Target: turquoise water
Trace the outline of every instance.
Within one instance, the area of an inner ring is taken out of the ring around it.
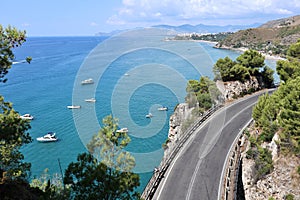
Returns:
[[[129,133],[132,141],[127,149],[136,157],[137,165],[135,171],[141,175],[141,184],[140,191],[144,188],[152,174],[153,167],[159,164],[163,154],[161,146],[167,137],[168,129],[168,119],[177,103],[184,101],[186,80],[191,79],[199,79],[200,75],[213,76],[211,70],[213,63],[221,57],[229,56],[234,59],[239,55],[237,52],[212,48],[212,45],[205,43],[194,43],[190,45],[193,49],[197,45],[200,50],[195,56],[199,61],[199,66],[194,67],[188,62],[191,58],[184,59],[173,52],[151,47],[136,49],[130,52],[126,52],[110,62],[100,77],[91,70],[83,76],[79,73],[91,52],[99,43],[103,45],[106,38],[96,37],[34,37],[29,39],[23,46],[15,51],[17,61],[21,61],[27,56],[33,57],[32,64],[20,63],[14,65],[7,76],[8,82],[0,85],[0,94],[4,96],[5,100],[13,102],[14,107],[20,114],[31,113],[35,118],[31,123],[30,133],[34,141],[21,149],[25,156],[25,160],[32,163],[32,176],[40,175],[46,167],[50,174],[59,172],[58,158],[64,171],[69,163],[76,160],[77,154],[86,151],[84,145],[89,139],[100,127],[102,118],[110,113],[120,119],[120,127],[129,127]],[[41,136],[50,131],[55,131],[60,140],[55,143],[39,143],[34,139]],[[88,77],[99,78],[97,84],[82,86],[75,83]],[[96,104],[86,103],[83,99],[93,97],[85,95],[91,87],[94,91],[93,95],[97,100]],[[65,107],[75,102],[83,107],[79,110],[69,110]],[[74,99],[74,92],[78,86],[81,91],[81,100]],[[162,105],[170,109],[166,112],[156,111]],[[150,112],[155,116],[151,120],[144,117]],[[95,120],[90,118],[90,113],[95,113],[94,119],[99,123],[95,126]],[[84,119],[85,121],[79,123],[77,119]],[[189,48],[186,51],[196,52]],[[274,68],[275,64],[270,64]]]

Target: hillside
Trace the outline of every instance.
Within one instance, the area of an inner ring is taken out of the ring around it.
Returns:
[[[217,44],[217,47],[226,48],[240,48],[242,47],[254,49],[265,53],[272,54],[281,54],[281,55],[285,54],[287,49],[289,45],[296,42],[300,37],[300,15],[296,16],[277,20],[270,21],[264,24],[257,28],[252,28],[244,30],[239,31],[229,36],[222,41]]]

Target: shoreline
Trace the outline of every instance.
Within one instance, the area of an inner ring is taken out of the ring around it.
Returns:
[[[277,55],[271,55],[264,53],[258,51],[259,53],[265,57],[265,59],[270,60],[277,60],[275,61],[282,60],[286,60],[286,59]],[[248,50],[250,50],[249,48],[243,47],[238,48],[228,47],[227,46],[223,47],[216,47],[216,46],[213,48],[224,49],[235,51],[242,52],[242,53]]]
[[[240,52],[242,53],[248,50],[251,50],[248,48],[244,47],[236,48],[225,46],[221,47],[217,47],[218,42],[203,40],[194,40],[190,39],[190,41],[189,39],[183,40],[177,40],[173,39],[173,41],[188,41],[203,43],[213,44],[214,46],[213,48],[223,49],[226,50],[230,50]],[[264,59],[271,60],[276,60],[274,61],[282,60],[286,60],[286,59],[278,55],[269,55],[269,54],[258,51],[261,54],[266,58]]]

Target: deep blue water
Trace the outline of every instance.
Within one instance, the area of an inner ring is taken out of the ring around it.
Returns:
[[[107,38],[95,37],[30,37],[22,47],[15,50],[16,61],[22,61],[27,56],[33,57],[32,64],[20,63],[14,65],[7,76],[8,80],[5,84],[0,84],[0,94],[4,96],[5,100],[13,102],[14,107],[20,114],[31,113],[35,118],[31,123],[30,133],[34,141],[22,148],[26,161],[32,163],[32,176],[39,176],[45,168],[49,168],[49,173],[59,173],[58,158],[64,171],[69,163],[76,160],[77,154],[86,151],[84,144],[99,130],[102,118],[110,114],[119,119],[120,127],[128,127],[131,142],[127,149],[135,156],[137,164],[135,171],[141,175],[141,183],[140,192],[144,188],[152,174],[153,167],[159,164],[163,154],[161,146],[167,138],[168,128],[168,120],[176,104],[184,101],[186,83],[187,79],[199,79],[200,75],[213,76],[211,70],[213,63],[221,57],[229,56],[234,60],[240,53],[227,50],[214,49],[211,44],[203,43],[191,43],[191,49],[187,47],[186,51],[196,52],[195,57],[199,62],[199,66],[192,66],[189,61],[194,58],[187,58],[162,48],[145,47],[124,53],[110,62],[109,66],[105,66],[100,78],[93,70],[104,61],[103,51],[101,57],[89,70],[84,71],[84,63],[88,63],[88,57],[92,57],[94,48],[106,48],[97,44],[104,44]],[[50,131],[55,131],[60,139],[57,143],[39,143],[34,139],[41,136]],[[95,84],[82,86],[76,82],[92,76],[94,80],[99,79]],[[92,97],[87,95],[90,89],[97,100],[95,104],[84,102],[84,99]],[[79,104],[83,107],[79,110],[69,110],[65,107],[73,103]],[[170,108],[167,112],[156,111],[162,105]],[[144,117],[150,112],[155,116],[151,120]],[[76,99],[75,94],[79,89],[80,99]],[[275,63],[271,62],[270,66],[274,69]],[[119,43],[114,43],[116,50]],[[178,44],[185,47],[186,43]],[[195,44],[199,46],[194,51]],[[110,55],[114,52],[106,52]]]

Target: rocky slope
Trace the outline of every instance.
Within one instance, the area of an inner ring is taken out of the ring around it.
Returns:
[[[232,100],[250,93],[252,93],[260,89],[261,89],[261,84],[257,79],[256,77],[251,77],[250,80],[248,80],[243,83],[239,81],[231,81],[227,82],[217,81],[216,85],[221,92],[225,99],[226,100]]]
[[[245,200],[265,200],[271,198],[278,200],[285,199],[287,195],[293,195],[295,200],[300,199],[300,176],[298,172],[297,174],[297,169],[300,164],[300,158],[293,156],[284,156],[279,154],[279,149],[276,143],[279,137],[276,133],[270,143],[265,143],[261,146],[268,149],[272,152],[272,158],[274,167],[273,171],[262,179],[258,181],[254,179],[256,171],[255,166],[255,161],[251,159],[246,159],[246,153],[248,149],[249,151],[250,141],[246,142],[246,146],[245,150],[242,154],[243,165],[242,176],[245,193]],[[254,129],[251,134],[257,134]],[[243,137],[247,138],[246,136]]]
[[[271,21],[264,24],[258,28],[252,28],[244,30],[239,31],[229,36],[222,41],[217,44],[216,47],[223,48],[240,48],[242,47],[254,49],[265,53],[272,54],[285,54],[287,47],[291,44],[296,42],[300,37],[300,15],[297,16]]]

